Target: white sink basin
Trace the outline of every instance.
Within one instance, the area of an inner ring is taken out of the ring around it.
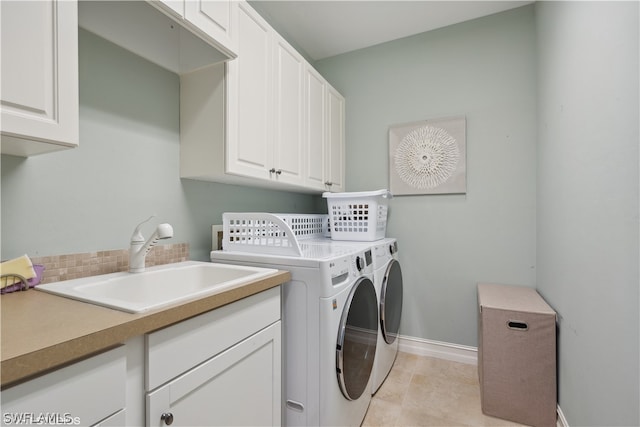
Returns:
[[[147,268],[143,273],[122,272],[39,285],[35,289],[132,313],[138,313],[158,308],[193,298],[211,295],[223,292],[269,275],[278,270],[272,269],[192,261]]]

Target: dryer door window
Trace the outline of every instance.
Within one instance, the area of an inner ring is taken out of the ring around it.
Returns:
[[[403,293],[403,283],[400,265],[397,260],[391,260],[387,267],[381,289],[380,306],[380,320],[381,330],[386,343],[390,344],[394,342],[398,336],[400,325],[402,309]]]
[[[351,291],[342,314],[338,336],[336,358],[338,381],[343,395],[350,400],[358,399],[365,390],[369,391],[368,384],[372,370],[377,342],[378,320],[376,291],[372,281],[367,278],[360,278],[356,283]]]

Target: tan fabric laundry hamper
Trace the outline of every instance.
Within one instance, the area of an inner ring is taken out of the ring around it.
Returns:
[[[478,324],[478,370],[480,385],[482,412],[488,415],[538,427],[556,425],[557,410],[556,361],[556,313],[533,288],[516,286],[480,283],[476,286],[478,290],[479,319]]]

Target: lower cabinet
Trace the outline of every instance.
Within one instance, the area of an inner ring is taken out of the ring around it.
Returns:
[[[1,400],[3,425],[61,425],[106,426],[124,425],[125,389],[127,371],[124,347],[119,347],[49,373],[9,388],[2,391]]]
[[[96,424],[92,427],[121,427],[126,425],[126,411],[127,410],[123,409]]]
[[[146,426],[177,425],[237,426],[281,425],[281,345],[280,288],[274,288],[153,333],[146,336],[146,388]]]
[[[172,422],[177,425],[222,426],[245,426],[280,425],[280,387],[278,379],[280,375],[280,322],[277,322],[191,370],[147,395],[147,425],[152,426],[168,425]]]
[[[2,390],[0,401],[2,409],[2,425],[76,425],[97,427],[185,425],[198,426],[242,426],[281,425],[281,333],[280,288],[275,287],[151,333],[129,339],[124,345]]]

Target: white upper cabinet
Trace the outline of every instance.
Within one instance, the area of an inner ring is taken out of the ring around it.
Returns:
[[[200,7],[200,2],[182,0],[161,2],[157,1],[124,1],[86,0],[79,3],[79,26],[161,67],[178,74],[183,74],[209,65],[223,62],[235,57],[236,53],[231,42],[227,39],[227,35],[213,30],[202,23],[207,21],[206,15]],[[230,33],[235,24],[234,20],[236,3],[225,0],[224,3],[229,9],[222,8],[226,16],[215,18],[229,27],[224,31]],[[199,25],[195,24],[185,17],[187,11]],[[213,14],[216,9],[208,8],[203,10]],[[211,23],[215,20],[211,17],[207,20]],[[186,9],[186,5],[193,6]]]
[[[271,103],[273,87],[272,76],[272,35],[270,26],[244,3],[240,3],[238,13],[238,45],[239,57],[228,64],[226,86],[228,91],[227,104],[228,111],[227,130],[226,172],[243,176],[269,180],[270,170],[274,167],[272,146],[273,128],[272,107]]]
[[[344,98],[318,74],[316,70],[309,66],[306,70],[304,78],[305,90],[305,162],[305,184],[309,187],[325,191],[341,192],[345,190],[344,179],[345,168],[344,163],[345,154],[344,121]]]
[[[226,172],[288,185],[303,185],[302,164],[303,69],[305,60],[283,39],[246,3],[240,3],[238,15],[238,58],[227,65],[228,106]]]
[[[1,48],[1,78],[2,154],[28,156],[77,146],[79,137],[78,58],[78,40],[77,36],[78,18],[76,1],[1,1],[0,7],[2,35]]]
[[[344,97],[331,86],[327,85],[328,89],[327,94],[327,105],[328,109],[327,116],[327,135],[328,141],[326,145],[328,150],[325,157],[327,162],[326,171],[327,180],[325,183],[327,190],[334,192],[345,191],[345,122],[345,102]]]
[[[233,57],[235,56],[236,48],[232,33],[236,19],[237,7],[236,1],[232,0],[149,0],[149,2],[161,10],[169,14],[185,20],[187,25],[200,32],[200,35]]]
[[[320,190],[325,190],[325,171],[328,159],[326,157],[325,152],[327,151],[326,144],[328,140],[326,127],[327,123],[326,83],[322,76],[314,69],[308,65],[305,70],[304,79],[305,101],[305,107],[304,111],[305,115],[304,137],[305,147],[305,184],[310,187]]]
[[[335,91],[329,93],[330,85],[246,2],[237,2],[237,58],[224,64],[211,66],[181,76],[181,177],[222,182],[313,192],[344,188],[344,99]],[[329,165],[334,161],[339,161],[341,165]],[[336,182],[332,187],[327,182]]]
[[[231,0],[185,0],[185,19],[201,30],[207,35],[219,43],[231,52],[235,52],[237,48],[234,43],[232,31],[234,30],[234,24],[237,19],[237,3]]]
[[[24,1],[2,0],[0,4],[2,36],[1,41],[1,154],[27,156],[79,146],[78,31],[79,26],[169,70],[181,74],[235,58],[236,52],[237,1],[228,0],[128,1],[92,1],[54,0]]]
[[[284,40],[279,35],[275,35],[274,52],[274,74],[273,79],[274,85],[273,108],[275,115],[274,121],[275,125],[273,143],[273,161],[276,180],[293,184],[304,185],[303,169],[304,165],[303,158],[304,143],[303,138],[304,101],[303,82],[305,61],[303,57]]]
[[[160,9],[176,15],[177,17],[184,18],[185,0],[151,0],[150,3],[153,4]]]

